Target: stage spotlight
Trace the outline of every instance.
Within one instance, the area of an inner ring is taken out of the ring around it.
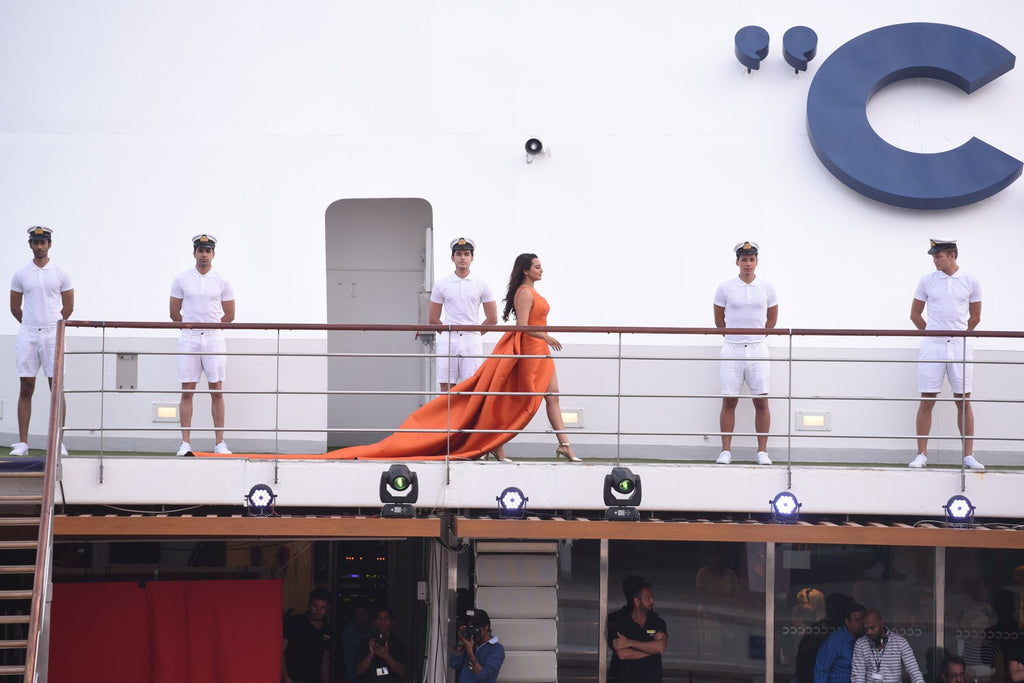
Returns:
[[[948,500],[944,507],[945,511],[946,525],[954,527],[969,527],[973,525],[974,521],[974,517],[975,507],[966,496],[960,495],[955,495]]]
[[[504,489],[496,499],[499,505],[499,513],[501,518],[512,519],[524,519],[526,511],[525,506],[529,499],[525,495],[522,490],[513,486]]]
[[[787,491],[783,491],[775,496],[770,502],[771,520],[773,523],[784,524],[791,524],[796,523],[799,519],[799,510],[801,506],[795,495]]]
[[[248,515],[260,517],[272,516],[274,513],[274,503],[277,497],[269,486],[264,484],[255,484],[244,498]]]
[[[606,513],[606,520],[636,521],[640,518],[637,508],[642,499],[641,479],[628,468],[622,467],[614,467],[611,473],[605,476],[604,485],[604,502],[608,509]]]
[[[379,496],[383,506],[381,512],[381,517],[415,517],[415,503],[418,498],[418,479],[416,473],[410,471],[405,464],[392,464],[389,469],[381,474],[379,489]]]

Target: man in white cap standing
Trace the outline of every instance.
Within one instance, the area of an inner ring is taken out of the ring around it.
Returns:
[[[773,464],[766,451],[771,418],[767,395],[769,391],[769,352],[765,334],[726,334],[721,352],[720,375],[723,398],[720,419],[722,450],[716,462],[720,464],[728,464],[732,461],[731,444],[739,395],[744,381],[749,386],[755,411],[755,429],[757,433],[757,463],[761,465]],[[739,275],[719,285],[714,296],[714,320],[717,328],[775,328],[778,316],[778,303],[774,287],[755,276],[759,248],[756,242],[744,241],[734,246]]]
[[[51,389],[54,366],[56,331],[57,321],[71,317],[74,305],[74,292],[69,274],[49,258],[48,254],[52,244],[52,230],[44,226],[34,226],[28,229],[28,242],[33,255],[32,261],[14,273],[11,286],[11,313],[20,324],[16,345],[17,366],[20,379],[20,390],[18,404],[19,441],[11,446],[10,456],[23,456],[28,454],[28,434],[36,376],[42,366]],[[68,454],[62,443],[60,447],[62,456]]]
[[[483,281],[471,275],[470,268],[474,258],[475,244],[471,239],[460,237],[450,243],[455,272],[437,282],[431,292],[429,312],[429,323],[436,325],[494,325],[497,321],[497,303],[490,287]],[[447,392],[456,384],[472,376],[484,361],[481,332],[471,331],[444,332],[439,335],[437,347],[437,378],[442,392]],[[481,305],[484,313],[484,321],[479,320]]]
[[[221,391],[226,369],[226,346],[222,330],[183,328],[177,350],[185,355],[178,356],[178,375],[182,390],[179,414],[183,440],[177,452],[182,457],[191,451],[190,430],[193,413],[193,395],[201,375],[205,373],[211,395],[211,409],[216,438],[215,453],[231,454],[224,441],[225,407]],[[198,234],[192,238],[195,266],[177,276],[172,283],[170,295],[170,317],[174,322],[195,323],[231,323],[235,317],[235,295],[229,281],[212,267],[217,239],[211,234]]]
[[[927,465],[927,446],[935,400],[942,388],[944,378],[948,377],[957,408],[957,425],[963,439],[963,464],[967,469],[984,470],[983,466],[973,455],[974,416],[970,401],[973,373],[971,345],[965,337],[927,336],[923,338],[919,357],[923,362],[918,365],[919,389],[922,398],[916,417],[918,453],[908,467],[921,469]],[[981,287],[977,279],[961,270],[957,264],[958,250],[955,240],[931,239],[928,253],[932,258],[936,269],[921,278],[914,294],[910,317],[918,330],[974,330],[980,322],[982,301]],[[927,305],[927,322],[923,315]]]

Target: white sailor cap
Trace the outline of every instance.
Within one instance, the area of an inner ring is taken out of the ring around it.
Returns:
[[[930,247],[927,253],[930,255],[934,255],[945,250],[957,250],[957,244],[956,240],[949,240],[932,238],[930,241]]]
[[[214,249],[217,243],[217,239],[214,235],[206,233],[201,233],[193,236],[192,241],[194,248],[206,247]]]
[[[451,241],[450,246],[453,253],[458,250],[467,250],[472,253],[475,252],[475,242],[469,238],[459,237]]]
[[[27,229],[29,237],[29,241],[39,241],[46,240],[48,241],[52,239],[52,230],[45,226],[33,226]]]
[[[733,249],[737,257],[744,255],[757,255],[759,250],[759,246],[757,242],[749,241],[744,241],[736,244]]]

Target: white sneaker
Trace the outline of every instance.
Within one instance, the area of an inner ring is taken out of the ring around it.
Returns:
[[[29,448],[27,443],[23,442],[17,442],[11,446],[10,456],[26,456],[29,452]]]
[[[927,456],[923,453],[919,453],[915,458],[908,466],[911,468],[924,468],[927,464]]]
[[[69,455],[68,451],[63,443],[64,442],[61,442],[60,447],[60,452],[61,456],[67,456]]]
[[[186,441],[182,441],[181,445],[176,453],[176,456],[184,456],[192,450],[190,443]]]
[[[723,450],[718,457],[716,461],[717,464],[731,464],[732,453],[728,450]]]
[[[225,443],[223,441],[216,444],[214,452],[218,454],[232,454],[232,451],[229,450]]]
[[[965,468],[973,470],[984,470],[985,466],[975,459],[973,455],[968,455],[964,457],[963,462]]]
[[[760,465],[771,465],[772,461],[764,450],[757,453],[757,463]]]

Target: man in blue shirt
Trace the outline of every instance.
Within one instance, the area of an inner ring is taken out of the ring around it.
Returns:
[[[458,683],[495,683],[505,658],[505,652],[497,637],[491,634],[489,617],[485,610],[478,609],[469,617],[469,628],[463,627],[459,629],[458,641],[450,653],[449,662],[450,666],[458,671]]]
[[[857,603],[853,603],[846,609],[845,626],[836,630],[822,643],[817,656],[814,671],[814,683],[848,683],[851,679],[852,654],[855,641],[864,633],[864,620],[867,608]]]

